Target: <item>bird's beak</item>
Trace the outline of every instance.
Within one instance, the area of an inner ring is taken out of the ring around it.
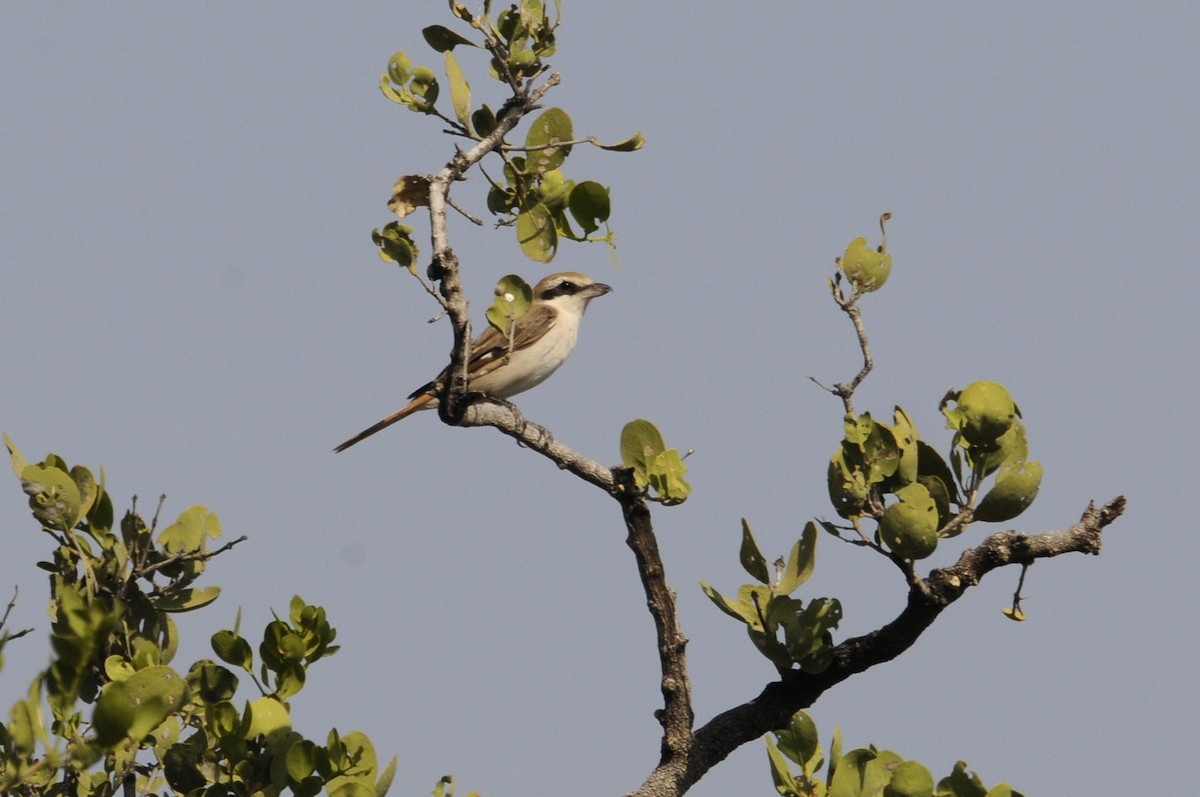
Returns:
[[[612,288],[608,285],[603,283],[594,283],[588,287],[581,293],[589,299],[595,298],[611,292]]]

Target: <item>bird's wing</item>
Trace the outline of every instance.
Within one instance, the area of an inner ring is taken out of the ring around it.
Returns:
[[[507,363],[506,356],[512,351],[523,349],[541,337],[556,318],[556,311],[544,305],[535,305],[514,321],[511,350],[507,337],[490,325],[472,342],[467,371],[474,378],[489,373]],[[438,375],[437,379],[422,386],[409,395],[410,400],[424,394],[434,394],[450,372],[448,367]]]

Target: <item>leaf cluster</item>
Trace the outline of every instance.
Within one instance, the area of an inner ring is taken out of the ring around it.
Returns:
[[[509,144],[496,129],[512,103],[525,97],[549,67],[544,60],[554,54],[561,9],[551,18],[542,0],[524,0],[492,14],[490,1],[477,16],[460,3],[451,2],[451,14],[471,28],[468,36],[438,24],[422,30],[426,43],[441,56],[452,107],[445,113],[437,105],[442,93],[438,75],[428,67],[415,65],[403,50],[392,55],[379,84],[386,98],[412,111],[437,117],[448,125],[447,132],[477,142],[500,134],[494,152],[501,161],[498,178],[490,177],[486,205],[500,226],[513,227],[522,251],[535,262],[550,263],[561,240],[602,241],[614,247],[613,234],[607,223],[611,212],[609,189],[594,180],[577,181],[567,177],[562,167],[575,144],[586,143],[614,151],[633,152],[645,143],[640,133],[613,144],[604,145],[591,136],[576,141],[571,116],[562,108],[550,107],[531,122],[522,145]],[[488,75],[508,89],[512,96],[496,111],[488,103],[476,103],[465,72],[455,53],[456,48],[474,49],[489,55]],[[372,233],[382,259],[410,269],[419,249],[411,237],[411,230],[394,222]],[[406,175],[398,180],[389,207],[401,218],[428,202],[428,179],[420,175]]]
[[[211,643],[221,661],[247,672],[260,696],[235,704],[239,676],[223,665],[208,659],[193,662],[183,675],[172,664],[180,639],[171,615],[206,607],[219,596],[218,587],[196,585],[209,559],[233,545],[210,552],[207,545],[221,536],[217,516],[202,506],[192,507],[159,532],[156,515],[148,525],[134,507],[114,526],[111,496],[89,470],[52,454],[40,463],[28,464],[13,442],[5,437],[11,462],[29,499],[32,516],[55,543],[52,559],[39,565],[50,573],[52,661],[0,725],[0,793],[43,795],[69,793],[85,797],[106,797],[124,788],[150,794],[165,788],[180,794],[233,795],[294,793],[303,797],[326,790],[330,795],[383,797],[394,771],[395,760],[381,772],[370,740],[360,733],[330,732],[322,746],[292,730],[289,699],[302,689],[311,664],[336,652],[335,633],[322,608],[293,597],[287,619],[276,617],[263,631],[256,677],[251,647],[236,628],[215,633]]]
[[[681,504],[691,492],[691,485],[682,477],[687,470],[677,449],[667,449],[660,430],[651,422],[644,419],[638,419],[625,424],[620,439],[620,449],[623,465],[631,470],[637,487],[645,491],[650,499],[668,506]]]
[[[785,797],[1022,797],[1005,782],[987,790],[977,774],[968,772],[966,762],[958,761],[951,774],[935,783],[929,770],[918,762],[906,759],[891,750],[879,750],[873,745],[843,754],[840,732],[834,731],[825,777],[820,777],[819,770],[826,765],[815,724],[805,712],[797,712],[787,727],[765,737],[769,761],[776,791]],[[792,772],[792,764],[799,766],[799,772]]]
[[[702,589],[720,610],[745,624],[750,638],[760,652],[772,662],[781,675],[797,668],[805,672],[819,673],[831,664],[833,644],[832,633],[842,618],[842,606],[836,598],[816,598],[806,603],[790,595],[811,576],[814,568],[817,531],[816,524],[809,521],[785,560],[776,560],[774,578],[754,538],[748,522],[742,519],[742,539],[739,558],[744,569],[756,582],[739,587],[736,598],[723,595],[706,582],[700,581]]]
[[[973,521],[1002,522],[1016,518],[1035,499],[1041,479],[1041,464],[1027,461],[1028,450],[1019,412],[1005,388],[994,382],[975,382],[963,391],[949,391],[940,406],[955,434],[950,446],[950,462],[921,438],[904,408],[895,406],[892,425],[879,422],[866,413],[844,417],[844,438],[829,460],[827,484],[834,511],[851,522],[859,543],[889,551],[901,560],[919,560],[932,554],[941,539],[958,535]],[[976,500],[985,479],[995,474],[994,484],[977,505]],[[843,527],[822,521],[825,530],[842,537]],[[876,521],[870,536],[860,525],[863,518]]]

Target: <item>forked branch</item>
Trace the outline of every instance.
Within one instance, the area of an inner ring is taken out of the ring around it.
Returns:
[[[1079,521],[1068,529],[1032,535],[1009,531],[993,534],[977,546],[964,552],[954,565],[934,570],[911,587],[905,609],[891,622],[871,633],[844,641],[834,649],[833,663],[819,675],[797,672],[769,684],[756,697],[717,716],[695,732],[694,745],[683,772],[657,770],[635,795],[679,795],[738,747],[786,724],[795,713],[810,706],[827,690],[850,677],[892,659],[906,651],[947,607],[993,570],[1012,564],[1027,565],[1033,561],[1073,552],[1099,554],[1102,530],[1123,514],[1126,499],[1120,495],[1098,509],[1090,503]]]

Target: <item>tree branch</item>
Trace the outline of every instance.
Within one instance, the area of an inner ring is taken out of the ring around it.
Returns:
[[[460,423],[465,426],[492,426],[614,497],[621,506],[628,533],[626,543],[634,553],[648,608],[654,621],[660,664],[663,708],[655,713],[663,728],[660,763],[656,771],[673,773],[676,778],[685,772],[693,744],[692,729],[694,721],[690,684],[686,668],[686,639],[680,627],[674,593],[668,585],[644,492],[636,487],[631,470],[624,468],[607,468],[554,440],[548,429],[526,420],[510,403],[486,399],[470,404],[464,412]]]
[[[1120,495],[1098,510],[1090,503],[1078,523],[1065,530],[1048,532],[1031,536],[1012,531],[993,534],[976,547],[965,551],[955,565],[934,570],[911,587],[905,609],[890,623],[870,633],[844,641],[835,648],[833,662],[822,674],[795,672],[784,679],[768,684],[756,698],[716,716],[695,732],[694,745],[682,776],[657,770],[634,795],[680,795],[739,746],[786,725],[795,712],[811,706],[827,690],[854,675],[897,657],[914,644],[940,613],[993,570],[1012,564],[1026,565],[1034,561],[1073,552],[1099,554],[1102,530],[1123,514],[1126,499]],[[667,780],[674,780],[673,790]]]
[[[685,655],[686,640],[679,626],[674,594],[667,584],[644,493],[635,486],[630,471],[609,469],[556,442],[548,430],[525,420],[513,405],[468,395],[467,366],[471,336],[468,306],[462,291],[457,258],[450,247],[446,218],[450,187],[485,156],[503,146],[503,138],[529,113],[537,108],[542,97],[560,81],[556,73],[535,89],[508,74],[500,43],[488,35],[486,46],[497,58],[513,92],[501,110],[491,133],[465,152],[461,150],[429,181],[429,207],[433,255],[429,278],[439,281],[439,292],[455,333],[448,378],[439,397],[439,416],[450,425],[491,425],[609,494],[620,503],[628,531],[627,543],[634,552],[649,609],[655,623],[662,674],[663,709],[655,713],[663,727],[661,768],[668,766],[675,772],[683,772],[692,744],[693,711]]]
[[[468,405],[463,412],[459,426],[491,426],[554,462],[561,469],[566,470],[603,490],[611,496],[619,498],[622,491],[610,468],[577,452],[573,449],[555,440],[549,430],[542,426],[524,419],[512,404],[491,399],[485,399]]]
[[[439,416],[447,423],[459,423],[463,409],[460,405],[467,388],[466,365],[469,359],[469,347],[471,336],[469,311],[460,280],[458,259],[450,247],[446,218],[449,192],[452,184],[461,179],[470,168],[499,147],[504,137],[530,112],[536,109],[541,98],[559,82],[559,76],[553,73],[540,87],[528,92],[519,86],[501,109],[492,132],[466,151],[458,150],[453,158],[436,174],[430,178],[429,203],[433,255],[429,277],[439,281],[439,290],[453,327],[454,341],[450,359],[450,378],[443,387],[439,403]]]

